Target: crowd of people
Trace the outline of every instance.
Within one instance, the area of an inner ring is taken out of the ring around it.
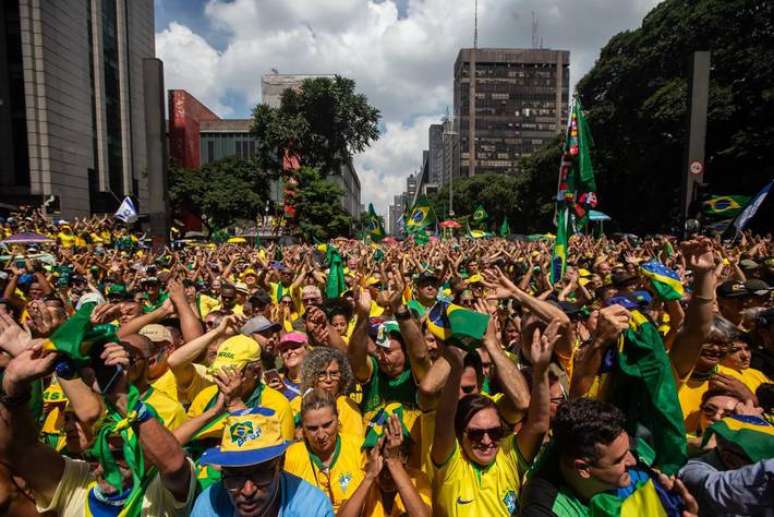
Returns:
[[[445,239],[417,245],[412,239],[388,244],[342,239],[316,244],[208,244],[152,251],[138,234],[108,217],[63,221],[34,211],[0,220],[0,240],[28,231],[50,238],[50,243],[9,245],[0,268],[0,515],[386,516],[774,515],[774,383],[774,244],[770,236],[743,234],[731,242],[700,236],[683,241],[671,236],[571,237],[565,273],[553,283],[551,240]],[[469,317],[480,323],[478,331],[454,329]],[[344,282],[331,282],[338,258]]]

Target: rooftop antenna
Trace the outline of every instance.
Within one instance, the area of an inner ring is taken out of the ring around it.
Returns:
[[[477,14],[478,0],[475,0],[474,7],[474,36],[473,45],[474,49],[477,49],[478,35],[478,18]]]
[[[532,48],[538,48],[539,43],[538,32],[538,23],[536,15],[534,11],[532,11],[531,36],[531,42]]]

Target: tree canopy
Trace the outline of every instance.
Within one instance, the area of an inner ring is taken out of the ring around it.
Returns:
[[[300,183],[298,193],[294,199],[299,229],[303,237],[308,241],[318,240],[323,241],[336,236],[351,235],[352,218],[344,211],[339,201],[344,190],[331,180],[324,179],[315,168],[303,166],[299,171]]]
[[[249,160],[243,160],[234,157],[204,165],[198,169],[188,169],[172,166],[169,171],[169,191],[171,203],[176,206],[185,206],[199,215],[206,216],[205,223],[210,229],[222,228],[231,224],[238,218],[253,220],[260,214],[269,196],[269,176],[258,169],[256,162]]]
[[[280,171],[283,150],[289,147],[300,156],[303,165],[317,168],[323,177],[336,173],[355,153],[362,152],[379,137],[378,124],[380,116],[379,110],[369,104],[366,95],[355,93],[355,81],[336,75],[333,79],[324,77],[304,80],[300,89],[288,89],[283,92],[280,108],[272,108],[265,104],[259,104],[253,111],[253,131],[258,139],[257,158],[265,170]]]
[[[655,7],[644,19],[640,29],[618,33],[605,45],[596,64],[578,83],[577,89],[589,119],[595,143],[592,159],[596,170],[600,207],[628,230],[641,232],[667,229],[679,220],[679,198],[686,158],[688,94],[688,67],[692,53],[697,50],[710,50],[712,59],[704,179],[713,194],[753,194],[774,175],[774,166],[770,158],[774,149],[774,125],[771,121],[774,102],[774,3],[754,0],[668,0]]]

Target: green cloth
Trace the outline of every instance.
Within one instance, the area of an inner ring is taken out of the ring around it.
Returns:
[[[363,394],[361,404],[361,410],[364,414],[377,409],[391,402],[397,402],[408,408],[416,408],[417,386],[407,363],[404,371],[395,378],[388,378],[379,368],[378,361],[373,356],[369,356],[372,368],[372,375],[368,382],[363,385]]]
[[[107,340],[110,336],[92,332],[91,314],[97,303],[86,303],[52,333],[48,340],[44,344],[44,348],[58,352],[66,356],[78,366],[83,366],[90,361],[89,353],[92,346],[98,342]],[[97,326],[102,329],[106,328]]]
[[[486,211],[482,205],[478,205],[475,210],[472,217],[472,222],[478,225],[483,223],[487,220],[488,216]]]
[[[344,273],[342,259],[338,250],[335,246],[329,244],[326,254],[326,260],[329,266],[329,271],[326,283],[325,294],[326,298],[331,299],[339,298],[347,289]]]
[[[632,324],[623,334],[621,347],[618,354],[617,368],[612,374],[612,385],[610,401],[622,410],[626,417],[626,427],[631,436],[650,442],[656,452],[654,465],[669,475],[675,474],[687,462],[687,443],[683,416],[677,394],[677,389],[670,361],[665,349],[663,340],[655,325],[637,311],[632,311]]]
[[[373,242],[380,242],[385,236],[385,231],[383,227],[382,221],[376,213],[372,203],[369,203],[369,207],[368,214],[366,219],[369,236]]]
[[[509,223],[507,217],[505,217],[499,229],[499,236],[504,238],[508,236],[510,234],[510,230]]]

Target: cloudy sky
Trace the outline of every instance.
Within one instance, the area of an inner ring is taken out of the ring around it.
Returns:
[[[447,108],[452,109],[453,64],[459,49],[472,46],[474,0],[156,0],[156,49],[165,66],[165,87],[187,90],[223,117],[246,118],[260,99],[260,77],[275,67],[281,73],[338,74],[350,77],[382,114],[381,137],[371,148],[354,159],[363,188],[362,202],[373,202],[378,212],[385,215],[393,196],[405,189],[405,178],[420,167],[422,152],[428,145],[428,125],[440,120]],[[639,27],[642,18],[658,0],[479,0],[479,47],[503,47],[526,48],[531,45],[531,19],[535,11],[544,48],[571,50],[571,86],[594,64],[600,49],[616,32]]]

